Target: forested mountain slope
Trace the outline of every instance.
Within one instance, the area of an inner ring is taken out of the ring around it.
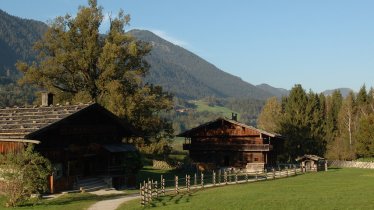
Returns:
[[[151,83],[163,86],[165,90],[172,92],[175,96],[187,99],[197,99],[212,96],[221,98],[236,97],[258,99],[262,100],[267,98],[276,94],[257,87],[221,70],[198,56],[184,49],[165,40],[146,30],[133,30],[129,32],[138,38],[138,39],[149,42],[153,45],[152,53],[146,58],[152,67],[145,80]],[[40,39],[48,26],[43,22],[25,19],[9,15],[5,12],[0,10],[0,75],[2,79],[0,83],[6,83],[19,77],[19,72],[16,71],[14,65],[17,60],[25,60],[30,62],[34,60],[35,54],[32,49],[34,42]]]
[[[163,86],[167,90],[172,92],[177,96],[185,98],[202,98],[208,96],[212,96],[224,98],[231,97],[242,97],[256,99],[265,99],[273,95],[268,92],[242,80],[241,78],[234,76],[219,69],[212,64],[206,61],[200,57],[183,48],[173,44],[157,36],[150,31],[142,30],[133,30],[129,32],[141,40],[151,43],[153,47],[151,54],[146,59],[152,66],[150,74],[147,78],[149,82]]]
[[[34,42],[40,39],[47,28],[47,25],[39,21],[24,19],[18,17],[12,16],[1,10],[0,11],[0,75],[4,79],[5,77],[14,79],[14,77],[19,74],[15,69],[14,63],[15,64],[17,60],[22,60],[31,61],[35,58],[35,54],[32,49]]]

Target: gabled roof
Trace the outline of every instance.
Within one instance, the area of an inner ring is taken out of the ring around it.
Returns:
[[[296,161],[300,161],[308,159],[316,161],[323,160],[325,160],[325,158],[317,156],[318,155],[312,155],[304,154],[306,155],[296,158]]]
[[[196,127],[186,131],[182,133],[177,135],[179,137],[191,137],[195,132],[204,127],[209,126],[220,121],[225,121],[230,123],[236,125],[250,129],[254,130],[262,134],[266,135],[270,137],[282,137],[280,134],[268,132],[242,123],[238,122],[237,121],[225,118],[218,118],[218,119],[211,121]]]
[[[102,112],[108,116],[112,118],[123,127],[131,131],[131,133],[136,133],[132,127],[132,126],[126,124],[113,114],[107,110],[96,103],[92,103],[88,104],[69,105],[51,106],[44,106],[22,107],[4,108],[0,109],[0,141],[5,141],[8,139],[25,139],[29,138],[38,133],[50,127],[58,125],[62,121],[72,116],[81,112],[92,108]]]

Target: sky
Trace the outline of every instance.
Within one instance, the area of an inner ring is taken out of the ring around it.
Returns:
[[[311,1],[293,0],[160,0],[98,0],[98,4],[102,6],[106,17],[110,15],[115,16],[121,8],[131,16],[131,22],[127,29],[144,29],[149,30],[169,41],[191,51],[224,71],[239,77],[248,82],[255,85],[265,83],[280,88],[290,89],[296,84],[302,84],[304,89],[319,92],[329,89],[346,87],[357,91],[364,84],[368,87],[374,86],[374,0],[315,0]],[[0,0],[0,8],[10,14],[24,18],[48,22],[58,16],[62,16],[68,13],[73,15],[77,12],[79,5],[87,5],[87,0]],[[100,28],[103,33],[107,31],[109,22],[107,17]]]

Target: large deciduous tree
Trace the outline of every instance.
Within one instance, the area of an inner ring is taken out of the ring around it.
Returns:
[[[280,128],[280,122],[282,115],[282,107],[280,102],[279,102],[277,97],[270,97],[266,102],[258,118],[257,123],[258,127],[267,131],[272,132],[279,132]]]
[[[51,24],[43,39],[35,44],[35,49],[39,55],[37,61],[30,65],[24,62],[17,63],[17,68],[25,74],[20,80],[20,84],[31,84],[54,93],[58,102],[83,102],[94,101],[99,103],[120,117],[125,118],[131,122],[144,134],[143,139],[148,140],[154,139],[159,140],[172,134],[171,124],[159,117],[159,112],[171,109],[172,105],[172,96],[163,91],[161,87],[143,83],[143,78],[150,68],[144,58],[151,51],[151,46],[147,43],[139,41],[124,30],[125,26],[129,23],[130,17],[121,10],[117,16],[109,18],[110,28],[106,34],[100,34],[99,29],[104,17],[102,7],[98,6],[96,0],[89,0],[88,6],[81,6],[76,16],[67,15],[63,17],[57,17]]]

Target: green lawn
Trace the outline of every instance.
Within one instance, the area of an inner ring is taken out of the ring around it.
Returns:
[[[232,113],[236,113],[236,112],[228,108],[221,106],[209,106],[206,102],[199,100],[195,100],[197,101],[189,101],[193,103],[198,107],[196,108],[197,112],[201,112],[205,111],[214,113],[221,114],[222,116],[230,118]],[[238,115],[239,120],[240,119],[240,115]]]
[[[327,172],[309,173],[305,175],[271,181],[267,181],[213,188],[197,191],[189,194],[183,193],[176,196],[172,195],[163,197],[152,203],[148,208],[155,209],[258,209],[374,209],[374,170],[364,169],[331,169]],[[139,200],[135,200],[121,206],[120,210],[129,209],[144,209],[139,205]]]
[[[0,197],[0,209],[24,210],[30,210],[28,209],[37,210],[80,210],[87,209],[91,205],[101,200],[117,197],[121,195],[111,195],[99,196],[87,193],[74,193],[70,194],[66,194],[54,199],[49,199],[41,200],[38,204],[34,205],[25,205],[21,207],[13,208],[7,208],[3,206],[5,202],[4,197]]]

